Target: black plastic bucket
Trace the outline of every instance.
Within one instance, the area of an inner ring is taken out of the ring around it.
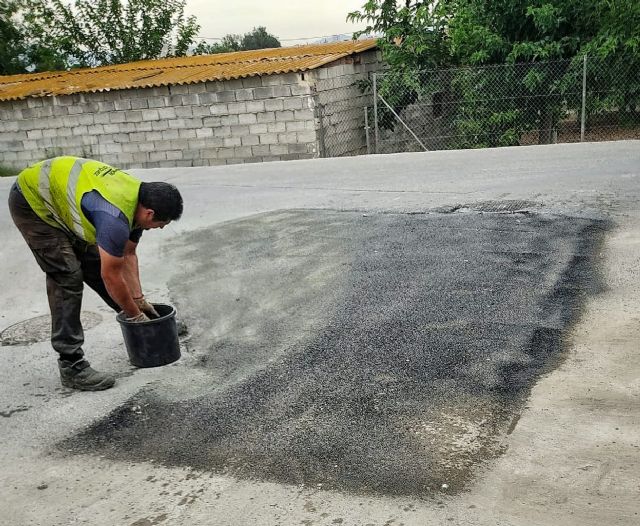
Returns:
[[[152,304],[161,317],[144,322],[135,323],[126,321],[126,317],[123,312],[117,315],[117,320],[120,324],[130,361],[134,366],[145,368],[163,366],[174,362],[181,357],[175,316],[177,312],[173,306],[162,304]]]

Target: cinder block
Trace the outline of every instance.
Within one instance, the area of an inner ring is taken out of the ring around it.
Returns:
[[[178,160],[183,158],[182,151],[183,150],[171,150],[166,152],[167,158],[167,160]]]
[[[251,146],[242,146],[234,148],[234,157],[237,159],[243,159],[250,158],[253,156],[251,148]]]
[[[140,142],[139,144],[138,142],[138,147],[139,151],[144,152],[152,152],[156,151],[156,145],[151,142]]]
[[[154,130],[153,129],[152,123],[156,121],[145,121],[138,123],[134,123],[134,127],[135,131],[146,132]]]
[[[291,86],[289,85],[284,85],[280,86],[274,86],[273,89],[274,97],[287,97],[291,96]]]
[[[263,78],[263,86],[274,86],[286,84],[293,84],[298,82],[298,75],[295,73],[290,73],[282,74],[278,74],[268,75]]]
[[[224,144],[223,142],[224,147],[230,147],[241,146],[241,138],[239,137],[225,137],[224,140]]]
[[[179,118],[189,118],[193,117],[193,106],[178,106],[174,108],[175,110],[176,116]]]
[[[198,105],[199,103],[199,98],[198,94],[184,94],[186,95],[182,95],[181,105],[187,106],[188,105]]]
[[[155,88],[152,88],[151,93],[151,95],[156,96],[160,95],[165,97],[170,94],[169,93],[169,86],[159,86]]]
[[[197,105],[199,106],[191,106],[183,108],[186,110],[189,109],[192,111],[192,115],[196,117],[203,117],[208,116],[212,113],[210,113],[210,108],[207,106],[201,106]]]
[[[236,98],[235,91],[223,91],[216,93],[215,102],[220,103],[228,103],[235,102]]]
[[[98,114],[94,114],[94,120],[95,124],[106,124],[108,125],[110,121],[109,118],[109,113],[96,113]],[[70,110],[73,107],[69,107]]]
[[[177,139],[179,138],[179,134],[177,129],[169,129],[161,132],[163,141],[164,140],[170,140]]]
[[[282,99],[266,99],[264,102],[264,106],[266,111],[280,111],[284,110],[284,100]]]
[[[144,133],[145,140],[149,142],[153,142],[162,140],[163,139],[162,132],[158,131],[149,131]]]
[[[246,114],[242,114],[238,115],[239,123],[240,124],[253,124],[257,123],[257,118],[256,114],[248,113],[244,113]]]
[[[271,146],[270,144],[270,154],[275,155],[283,155],[288,153],[288,149],[287,145],[276,144],[272,144]]]
[[[141,142],[145,141],[147,135],[143,132],[135,132],[129,134],[129,140],[132,142]]]
[[[215,80],[211,81],[205,82],[205,88],[207,92],[215,93],[220,91],[224,91],[224,82]]]
[[[285,121],[283,122],[295,120],[294,119],[294,112],[289,110],[285,110],[287,111],[277,111],[275,112],[276,120],[280,122]]]
[[[306,126],[306,121],[292,121],[286,123],[286,132],[304,131],[307,129]]]
[[[72,134],[75,136],[84,136],[88,134],[88,127],[84,125],[80,125],[72,128]]]
[[[248,101],[246,104],[246,108],[248,113],[259,113],[265,111],[265,102],[261,101]]]
[[[311,89],[309,85],[307,84],[294,84],[290,86],[291,91],[291,95],[295,96],[304,95],[310,95],[311,93]]]
[[[169,107],[167,108],[158,108],[158,116],[162,119],[172,120],[176,118],[176,112],[175,108]]]
[[[231,79],[233,80],[228,80],[224,81],[224,84],[225,90],[232,91],[234,91],[242,88],[243,84],[242,83],[242,79]]]
[[[198,94],[198,100],[200,105],[210,105],[215,103],[218,102],[217,96],[218,95],[214,92],[207,91],[202,93]]]
[[[188,85],[184,84],[180,85],[181,84],[173,84],[169,86],[169,92],[173,95],[188,94],[189,90]]]
[[[174,119],[168,121],[168,125],[170,129],[177,129],[189,127],[187,125],[187,121],[184,119]]]
[[[229,113],[227,104],[215,104],[211,106],[210,107],[210,111],[211,115],[225,115]]]
[[[160,118],[159,111],[156,109],[148,109],[146,110],[142,110],[142,120],[145,121],[150,121],[159,120]]]
[[[125,117],[125,121],[123,122],[131,122],[129,123],[141,122],[143,119],[143,115],[141,110],[129,110],[131,111],[127,111],[123,112],[123,113]]]
[[[25,132],[28,139],[32,139],[34,140],[43,138],[43,134],[42,130],[37,129],[35,130],[28,130]]]
[[[284,133],[278,134],[278,139],[279,143],[285,144],[296,143],[297,141],[297,136],[296,132],[287,132],[289,133]]]
[[[241,114],[246,113],[246,103],[242,102],[237,102],[235,103],[229,103],[228,106],[228,113],[231,114]]]
[[[78,120],[79,124],[84,125],[90,125],[94,123],[94,114],[83,114],[78,116]],[[55,122],[57,122],[56,118],[52,118],[47,120],[50,127],[59,127],[61,126]],[[116,112],[109,114],[112,115],[118,112]]]
[[[144,123],[130,123],[126,122],[120,124],[120,132],[125,133],[135,132],[138,131],[143,131],[136,128]]]
[[[229,159],[233,158],[235,153],[233,147],[228,147],[230,148],[219,148],[217,157],[220,159]]]
[[[153,108],[161,108],[166,106],[166,101],[165,97],[161,97],[157,96],[159,97],[151,97],[147,100],[147,104],[148,108],[152,109]]]
[[[317,137],[316,138],[316,133],[312,131],[306,131],[302,132],[296,132],[297,134],[297,142],[300,143],[315,142]]]
[[[182,129],[178,130],[180,139],[181,138],[188,139],[195,139],[196,137],[196,130],[194,129]]]
[[[241,142],[243,146],[250,146],[259,145],[260,143],[259,136],[255,135],[247,135],[242,137],[241,138]]]
[[[196,136],[196,137],[201,138],[209,137],[213,137],[213,129],[212,129],[208,127],[202,127],[204,128],[197,129],[195,130]]]
[[[267,99],[274,98],[274,89],[273,85],[268,87],[262,87],[254,88],[254,99],[258,100],[261,99]]]
[[[141,143],[128,142],[126,143],[122,143],[122,151],[130,153],[135,153],[140,151],[139,144]]]
[[[267,133],[268,129],[266,123],[263,123],[259,124],[251,125],[249,126],[250,130],[250,133],[258,135],[263,133]]]
[[[206,127],[214,127],[222,125],[222,118],[217,116],[215,117],[204,117],[203,120],[203,126]]]
[[[273,133],[282,133],[286,131],[286,123],[284,122],[275,122],[273,123],[269,123],[267,124],[268,132]]]
[[[275,112],[271,111],[266,111],[268,112],[258,113],[257,116],[257,122],[260,123],[265,123],[274,122],[275,120]]]
[[[277,144],[278,140],[278,138],[277,134],[273,133],[266,133],[268,134],[264,134],[260,135],[260,144]]]
[[[260,87],[263,85],[261,76],[257,75],[255,76],[244,78],[242,80],[242,86],[245,88],[251,88]]]
[[[148,99],[142,98],[132,98],[130,101],[132,110],[139,110],[148,109],[149,107]]]
[[[115,111],[115,105],[114,101],[105,101],[103,102],[99,102],[98,105],[98,111],[103,112],[108,112]]]
[[[232,126],[231,127],[231,135],[235,137],[238,137],[248,135],[250,134],[249,126],[245,125],[234,125]]]
[[[31,97],[27,99],[26,98],[27,107],[31,108],[35,108],[42,107],[44,104],[43,99],[39,97]]]
[[[188,84],[188,92],[191,94],[198,94],[202,93],[206,91],[206,86],[204,82],[198,82],[196,83]]]
[[[283,98],[284,105],[284,109],[287,110],[293,110],[302,109],[303,107],[303,99],[296,97],[292,97],[284,99]]]
[[[231,134],[231,127],[229,126],[221,126],[214,128],[214,136],[217,137],[229,137]]]
[[[248,101],[253,100],[253,89],[240,89],[236,91],[236,100],[239,101]]]
[[[152,162],[166,160],[167,156],[166,157],[166,152],[162,151],[153,151],[155,152],[150,152],[149,160]]]
[[[301,121],[306,120],[310,120],[314,119],[314,114],[313,110],[308,109],[304,109],[302,110],[294,110],[294,114],[295,120]]]

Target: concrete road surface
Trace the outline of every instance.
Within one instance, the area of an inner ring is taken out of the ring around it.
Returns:
[[[162,230],[146,232],[140,247],[143,286],[150,299],[174,304],[191,331],[181,340],[182,360],[163,368],[139,369],[130,366],[115,317],[90,290],[85,296],[86,352],[94,367],[117,373],[116,388],[100,393],[82,393],[61,388],[50,346],[44,278],[4,208],[0,215],[0,240],[3,253],[1,333],[4,364],[0,369],[0,477],[1,525],[117,524],[126,526],[201,524],[230,525],[588,525],[640,523],[640,357],[639,353],[640,141],[378,156],[210,168],[134,170],[143,180],[166,180],[178,185],[185,198],[184,219]],[[13,179],[0,179],[0,193],[5,202]]]

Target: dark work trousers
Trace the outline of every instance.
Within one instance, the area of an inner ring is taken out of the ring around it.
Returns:
[[[46,286],[52,321],[51,332],[51,344],[63,360],[76,361],[84,355],[82,348],[84,337],[80,316],[84,282],[99,294],[105,302],[117,312],[121,310],[115,301],[109,296],[101,276],[100,259],[97,246],[88,244],[83,240],[61,228],[56,228],[46,223],[36,215],[15,183],[10,191],[9,202],[10,213],[15,224],[23,236],[41,269],[46,273]]]

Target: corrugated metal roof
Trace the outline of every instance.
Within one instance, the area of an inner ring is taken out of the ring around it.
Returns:
[[[0,76],[0,100],[10,100],[57,95],[135,88],[144,88],[177,84],[186,84],[218,80],[228,80],[252,76],[307,71],[353,54],[376,48],[376,39],[365,40],[238,52],[142,61],[124,64],[93,68],[4,76]]]

